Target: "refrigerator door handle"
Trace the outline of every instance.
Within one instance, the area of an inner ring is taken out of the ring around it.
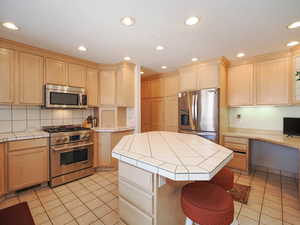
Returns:
[[[195,97],[195,119],[197,126],[198,126],[198,122],[200,118],[198,118],[198,94],[196,94]],[[198,127],[196,128],[199,129]]]
[[[191,108],[192,122],[194,123],[195,118],[194,111],[194,95],[192,95],[192,101]]]

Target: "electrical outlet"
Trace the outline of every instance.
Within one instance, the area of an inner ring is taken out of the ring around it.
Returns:
[[[236,119],[241,119],[241,114],[237,114],[236,117]]]

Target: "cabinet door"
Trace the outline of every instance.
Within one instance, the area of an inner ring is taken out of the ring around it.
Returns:
[[[6,177],[5,170],[5,146],[4,144],[0,144],[0,196],[6,193],[5,178]]]
[[[23,150],[8,152],[8,167],[9,191],[12,191],[28,187],[48,181],[48,148],[38,148],[32,149]]]
[[[210,88],[215,88],[219,87],[219,65],[215,64],[204,64],[206,65],[201,65],[197,66],[198,73],[197,74],[197,89]]]
[[[165,130],[168,131],[173,131],[177,132],[178,128],[178,101],[177,96],[172,96],[174,97],[166,97],[165,100]]]
[[[242,106],[253,105],[253,64],[247,64],[245,65],[235,66],[230,68],[228,74],[228,102],[229,106]]]
[[[86,67],[80,65],[74,64],[69,64],[68,67],[68,82],[70,86],[79,87],[83,87],[83,89],[86,85]]]
[[[116,87],[117,104],[118,106],[129,107],[133,107],[134,105],[134,71],[128,66],[120,66],[122,67],[118,69],[117,74],[117,89]]]
[[[14,71],[15,67],[14,58],[14,51],[2,48],[0,48],[0,103],[13,103],[14,82]]]
[[[256,103],[266,105],[270,104],[271,105],[280,105],[289,103],[289,80],[290,62],[289,58],[283,58],[259,63],[256,66]]]
[[[183,68],[179,70],[179,77],[180,91],[194,90],[197,89],[197,70],[196,66],[191,66],[189,67]]]
[[[151,81],[149,80],[142,80],[141,85],[141,96],[142,100],[144,98],[151,98]]]
[[[94,69],[88,69],[87,72],[87,80],[86,84],[88,99],[88,105],[91,106],[98,106],[98,94],[99,96],[98,87],[98,82],[99,84],[98,77],[98,71]]]
[[[179,90],[179,76],[177,75],[172,75],[164,77],[164,96],[177,96],[177,94]]]
[[[114,105],[116,102],[116,76],[115,71],[101,71],[100,74],[100,103],[103,105]]]
[[[19,97],[20,103],[27,104],[33,104],[42,105],[43,103],[42,97],[43,89],[43,57],[26,53],[20,53],[19,56],[19,74],[20,90]]]
[[[162,78],[159,78],[151,80],[151,96],[154,97],[164,97],[164,79]]]
[[[141,102],[141,118],[142,132],[146,132],[151,130],[151,99],[143,99]]]
[[[165,116],[164,109],[165,111],[164,103],[164,99],[162,98],[155,98],[157,99],[152,99],[151,104],[151,112],[152,124],[152,128],[150,128],[154,131],[160,131],[165,129]]]
[[[66,64],[63,62],[58,60],[47,58],[46,60],[45,73],[46,79],[46,83],[52,84],[63,85],[68,85],[68,78],[66,68]]]

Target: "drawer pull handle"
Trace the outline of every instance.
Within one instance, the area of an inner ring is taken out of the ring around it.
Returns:
[[[242,154],[246,154],[246,152],[236,151],[234,149],[234,153]]]

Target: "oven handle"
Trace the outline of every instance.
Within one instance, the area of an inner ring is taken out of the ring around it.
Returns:
[[[80,145],[65,147],[58,148],[56,147],[51,147],[51,150],[57,152],[68,150],[75,149],[88,146],[92,146],[94,144],[91,142],[89,143],[88,143]]]

